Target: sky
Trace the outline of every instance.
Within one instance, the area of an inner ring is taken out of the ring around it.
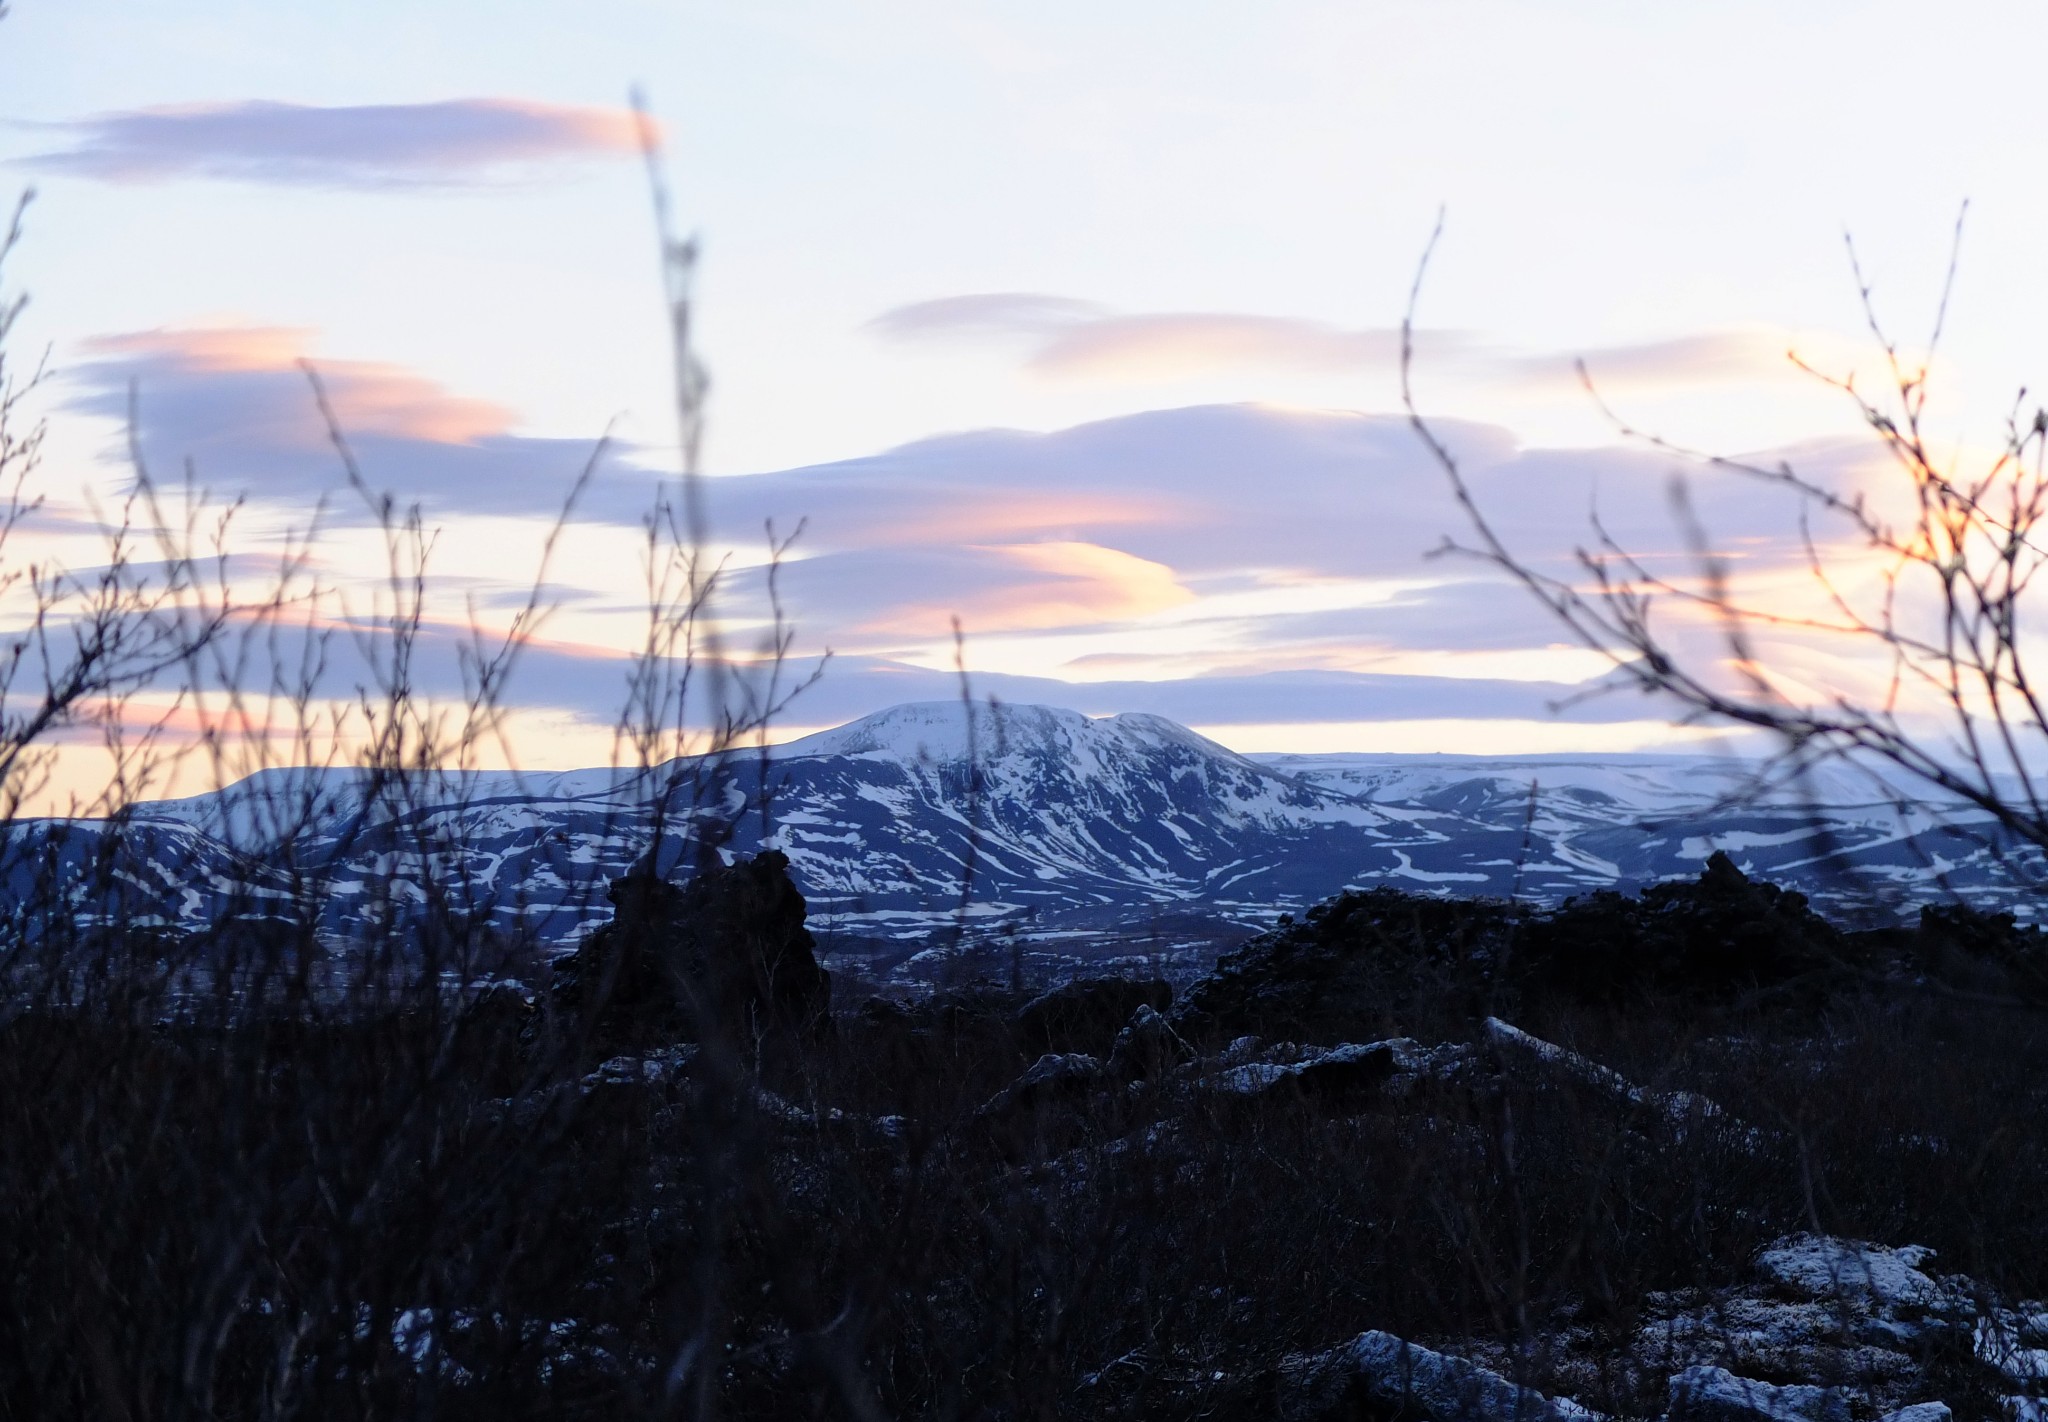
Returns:
[[[1848,402],[1786,355],[1840,376],[1877,369],[1843,238],[1852,236],[1878,308],[1911,345],[1934,316],[1959,210],[1970,205],[1934,413],[1957,441],[2000,417],[2039,354],[2042,125],[2031,68],[2048,12],[2002,3],[1634,6],[1614,0],[1275,0],[1268,4],[943,0],[588,0],[576,6],[376,0],[345,7],[17,0],[0,29],[0,184],[38,192],[8,283],[33,295],[12,345],[51,356],[42,512],[6,551],[86,566],[131,474],[128,418],[147,465],[234,501],[239,577],[321,519],[311,566],[341,607],[375,604],[380,549],[326,437],[303,367],[317,371],[367,480],[432,529],[436,635],[505,630],[538,573],[553,514],[606,431],[611,438],[545,571],[552,614],[512,684],[525,764],[602,761],[646,616],[644,516],[679,463],[656,238],[628,95],[646,94],[678,223],[701,241],[694,329],[711,380],[703,458],[730,646],[762,636],[766,527],[797,535],[778,574],[797,679],[829,648],[830,664],[778,722],[787,735],[957,689],[956,656],[979,692],[1091,712],[1158,711],[1242,750],[1540,751],[1676,747],[1710,734],[1638,696],[1591,695],[1611,669],[1480,562],[1430,552],[1471,529],[1399,412],[1398,331],[1431,229],[1444,220],[1417,310],[1416,389],[1519,555],[1560,570],[1601,523],[1653,559],[1683,551],[1668,486],[1683,471],[1706,529],[1771,596],[1804,597],[1783,500],[1634,436],[1797,465],[1858,489],[1884,477]],[[1819,693],[1865,685],[1854,659],[1799,645],[1776,670]],[[444,658],[432,690],[460,693],[459,667]]]

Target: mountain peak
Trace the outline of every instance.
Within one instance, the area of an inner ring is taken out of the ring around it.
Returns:
[[[1016,753],[1052,753],[1087,762],[1114,744],[1133,750],[1176,747],[1205,759],[1240,762],[1250,769],[1260,770],[1244,757],[1166,717],[1146,712],[1126,712],[1094,718],[1065,708],[1029,704],[977,703],[972,708],[973,758],[984,761]],[[960,762],[969,758],[969,711],[960,700],[903,703],[838,727],[785,743],[774,750],[774,759],[783,760],[828,756],[875,756],[907,762]]]
[[[878,755],[903,761],[961,761],[970,757],[970,711],[972,746],[976,759],[1035,746],[1071,746],[1101,723],[1072,710],[1038,705],[974,704],[951,700],[903,703],[838,727],[789,742],[773,750],[775,760],[830,756]]]

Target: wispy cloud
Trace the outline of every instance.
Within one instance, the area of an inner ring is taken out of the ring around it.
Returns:
[[[1349,330],[1317,322],[1227,313],[1169,313],[1100,318],[1074,327],[1047,339],[1032,355],[1028,365],[1039,373],[1085,380],[1164,381],[1242,368],[1344,370],[1392,362],[1399,353],[1399,331],[1384,329]]]
[[[1167,382],[1246,370],[1334,372],[1392,368],[1400,356],[1400,330],[1392,327],[1351,327],[1300,318],[1233,312],[1118,313],[1092,302],[1047,294],[1012,292],[959,295],[895,307],[866,323],[870,333],[899,342],[1004,340],[1017,347],[1022,368],[1046,377],[1102,383]],[[1741,328],[1571,352],[1514,352],[1483,346],[1461,331],[1423,330],[1415,334],[1419,354],[1490,381],[1535,390],[1578,385],[1580,362],[1601,387],[1637,390],[1756,380],[1787,372],[1788,334],[1767,328]]]
[[[472,98],[413,104],[317,106],[261,100],[151,108],[101,114],[59,126],[72,145],[24,160],[46,171],[116,182],[137,182],[196,177],[274,184],[373,188],[476,181],[545,164],[631,152],[638,143],[634,116],[626,110],[498,98]]]
[[[1498,367],[1515,382],[1530,387],[1578,387],[1581,367],[1597,389],[1642,390],[1761,380],[1790,373],[1794,369],[1787,355],[1796,343],[1785,331],[1758,327],[1705,332],[1658,341],[1590,348],[1584,351],[1500,358]],[[1812,355],[1811,341],[1803,343]]]
[[[1095,303],[1036,293],[981,293],[940,298],[891,308],[866,324],[874,334],[897,339],[986,335],[1006,336],[1054,333],[1107,317],[1107,309]]]
[[[1025,366],[1042,375],[1085,380],[1140,381],[1167,380],[1247,367],[1345,369],[1391,360],[1399,351],[1398,329],[1351,330],[1325,323],[1281,317],[1221,312],[1118,314],[1095,303],[1037,293],[987,293],[947,297],[894,308],[866,323],[872,333],[899,341],[1007,338],[1025,343]]]

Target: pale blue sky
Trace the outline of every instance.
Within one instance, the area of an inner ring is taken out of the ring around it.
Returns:
[[[416,0],[313,5],[18,0],[0,32],[0,155],[21,161],[97,142],[80,121],[173,105],[409,106],[461,99],[614,108],[642,84],[671,136],[670,166],[686,221],[705,236],[702,339],[715,382],[708,461],[718,474],[764,473],[860,458],[938,434],[998,428],[1045,432],[1156,410],[1258,401],[1274,438],[1187,485],[1197,501],[1235,482],[1244,507],[1170,547],[1092,513],[1018,528],[1010,515],[930,533],[933,556],[966,541],[1067,590],[963,588],[961,607],[988,610],[987,671],[1101,682],[1106,656],[1200,724],[1200,680],[1229,668],[1428,675],[1428,593],[1397,635],[1363,611],[1447,573],[1418,555],[1455,521],[1425,469],[1398,450],[1361,474],[1360,501],[1326,516],[1412,530],[1416,548],[1302,554],[1255,487],[1298,478],[1286,411],[1388,412],[1395,392],[1385,344],[1439,203],[1450,221],[1423,310],[1431,405],[1543,450],[1612,444],[1614,435],[1560,375],[1564,357],[1588,352],[1634,419],[1720,450],[1840,436],[1846,412],[1774,363],[1788,340],[1830,362],[1857,356],[1858,315],[1840,237],[1854,230],[1888,309],[1912,332],[1928,317],[1959,202],[1972,202],[1950,366],[1974,416],[2001,409],[2039,359],[2042,123],[2034,71],[2048,11],[2009,4],[1626,4],[1611,0],[1219,4],[584,0],[575,6]],[[166,328],[292,328],[294,349],[397,389],[411,436],[443,396],[498,409],[490,436],[587,439],[615,415],[647,465],[666,438],[663,350],[644,187],[633,161],[601,147],[546,161],[368,177],[362,165],[273,182],[167,172],[150,182],[20,164],[42,194],[15,276],[36,293],[23,336],[117,385],[126,370],[90,340]],[[846,589],[820,581],[810,634],[888,665],[936,665],[946,588],[879,589],[870,570],[858,590],[870,620],[841,626]],[[1058,297],[1054,323],[937,324],[892,337],[870,323],[911,304],[996,293]],[[1086,488],[1170,488],[1191,436],[1149,427]],[[1537,677],[1548,636],[1532,621],[1484,668],[1455,661],[1465,637],[1446,591],[1441,673]],[[277,451],[187,411],[161,417],[261,491]],[[1417,721],[1408,689],[1396,718],[1361,684],[1354,714],[1297,714],[1281,696],[1260,724],[1308,721],[1357,746],[1374,720]],[[78,408],[60,412],[51,477],[76,485],[111,426]],[[932,500],[1008,477],[995,465],[919,460]],[[812,545],[822,555],[875,555],[818,494]],[[1357,621],[1297,645],[1276,631],[1311,606]],[[1503,741],[1544,742],[1539,710],[1497,713]],[[378,474],[403,490],[416,472],[401,441]],[[447,490],[433,513],[461,529],[481,515]],[[1247,612],[1251,585],[1296,589]],[[1542,681],[1573,681],[1586,667],[1563,657]],[[1299,593],[1350,579],[1355,599]],[[832,715],[861,708],[852,673]],[[1211,727],[1250,725],[1238,700]]]

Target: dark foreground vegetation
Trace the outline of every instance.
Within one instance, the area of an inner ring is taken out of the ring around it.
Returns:
[[[1957,909],[1930,911],[1917,930],[1846,936],[1718,857],[1699,881],[1544,912],[1380,891],[1346,894],[1246,946],[1175,1002],[1163,982],[968,987],[917,1000],[832,1001],[779,856],[764,855],[672,887],[641,876],[613,885],[614,919],[530,991],[335,971],[177,982],[144,970],[164,946],[111,930],[65,973],[21,980],[0,1034],[0,1417],[1424,1417],[1571,1415],[1554,1397],[1622,1416],[1866,1418],[1937,1399],[1962,1416],[2002,1416],[2037,1388],[2048,1277],[2048,984],[2040,935]]]

